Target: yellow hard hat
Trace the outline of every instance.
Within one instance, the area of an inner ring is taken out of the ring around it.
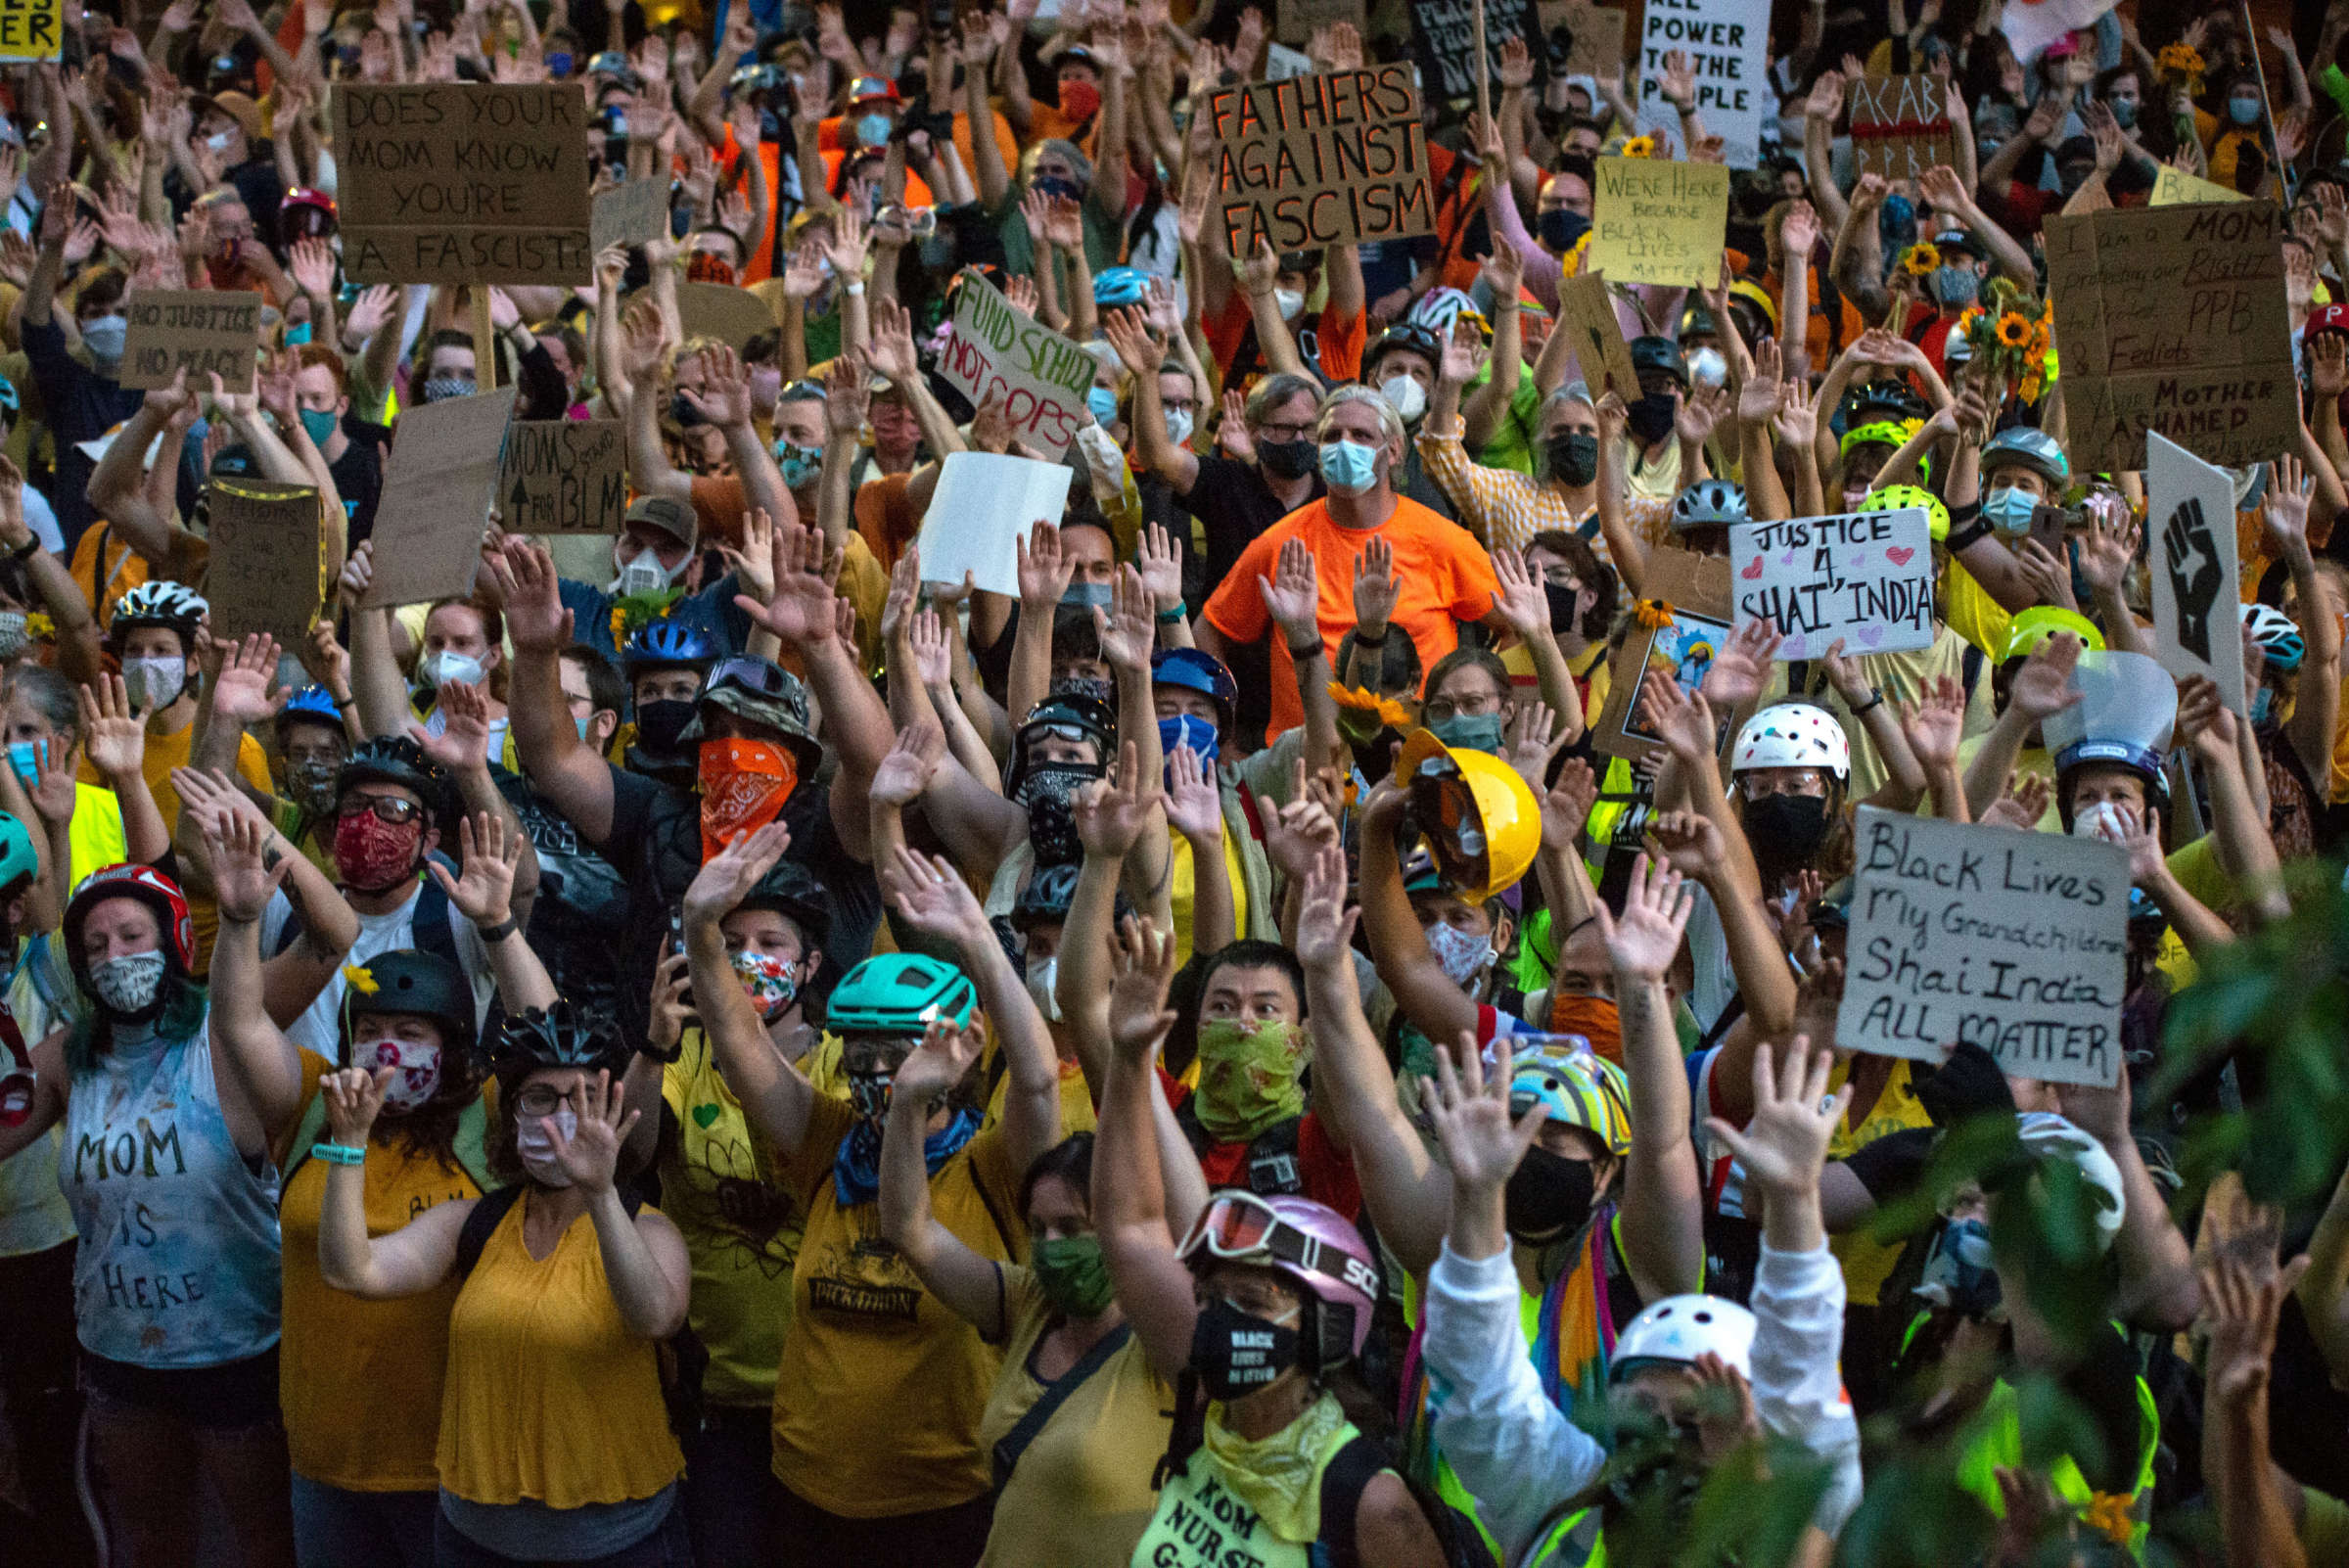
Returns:
[[[1480,904],[1511,887],[1532,864],[1541,843],[1540,807],[1529,786],[1508,763],[1486,752],[1449,748],[1425,728],[1407,738],[1400,762],[1400,781],[1409,790],[1412,820],[1423,834],[1446,883],[1465,900]]]
[[[2000,662],[2028,657],[2050,638],[2059,632],[2070,633],[2081,640],[2089,651],[2103,651],[2106,646],[2103,634],[2093,623],[2079,613],[2058,607],[2039,605],[2030,607],[2015,615],[2009,622],[2001,647]]]

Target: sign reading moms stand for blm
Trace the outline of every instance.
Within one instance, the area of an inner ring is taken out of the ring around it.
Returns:
[[[119,385],[141,391],[170,386],[175,372],[185,370],[187,388],[199,392],[208,391],[208,374],[218,374],[226,391],[242,393],[253,391],[261,337],[262,296],[257,293],[139,289],[124,303],[127,327]]]
[[[1762,122],[1766,115],[1776,115],[1778,96],[1766,79],[1769,8],[1752,0],[1645,0],[1638,63],[1642,129],[1669,126],[1677,136],[1680,118],[1661,91],[1664,58],[1676,49],[1686,53],[1695,75],[1696,111],[1708,132],[1723,137],[1727,167],[1752,168],[1760,162]]]
[[[958,289],[951,335],[938,361],[938,372],[975,406],[992,399],[1001,402],[1012,436],[1049,459],[1059,460],[1083,422],[1096,366],[1090,355],[1010,304],[1002,293],[975,272],[964,272]]]
[[[1635,283],[1709,288],[1720,281],[1730,175],[1724,164],[1603,157],[1597,160],[1591,242],[1583,270],[1603,273],[1610,284]]]
[[[353,283],[464,283],[576,285],[592,281],[591,218],[584,96],[576,83],[515,85],[420,83],[383,86],[337,85],[333,96],[345,269]]]
[[[1247,257],[1267,243],[1281,253],[1433,233],[1435,216],[1419,100],[1407,63],[1291,77],[1276,81],[1243,83],[1211,91],[1205,114],[1220,143],[1216,158],[1216,205],[1227,254]]]
[[[207,530],[210,551],[205,588],[215,633],[232,640],[253,632],[269,632],[286,648],[300,647],[321,610],[332,575],[340,564],[323,521],[318,488],[241,477],[215,476],[208,485]]]
[[[1915,817],[1864,806],[1858,810],[1851,924],[1835,1046],[1939,1063],[1947,1047],[1966,1041],[1988,1050],[2009,1076],[2108,1086],[2122,1069],[2118,1020],[2126,982],[2126,925],[2130,881],[2127,853],[2111,843]]]
[[[2146,432],[2158,432],[2208,462],[2238,468],[2296,450],[2301,419],[2280,249],[2286,229],[2274,203],[2253,202],[2109,210],[2046,219],[2044,232],[2069,431],[2067,450],[2078,469],[2142,470],[2146,466]]]
[[[1731,526],[1728,532],[1735,624],[1771,619],[1784,637],[1776,657],[1787,662],[1821,657],[1840,638],[1851,655],[1917,650],[1933,644],[1934,572],[1928,516],[1914,508]]]
[[[516,420],[510,425],[496,487],[502,509],[501,526],[511,532],[557,534],[618,534],[622,530],[628,498],[622,421]]]

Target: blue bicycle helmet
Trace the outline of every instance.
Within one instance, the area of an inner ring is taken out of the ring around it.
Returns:
[[[705,668],[718,656],[718,650],[700,627],[670,619],[657,619],[640,627],[630,638],[622,656],[623,673],[631,678],[642,670],[669,667]]]
[[[1670,523],[1675,531],[1688,531],[1699,528],[1748,523],[1752,520],[1746,495],[1739,485],[1723,480],[1708,479],[1686,487],[1675,498]]]
[[[20,411],[21,403],[20,393],[13,383],[5,377],[0,377],[0,409],[13,416]]]
[[[2051,485],[2061,485],[2069,480],[2069,462],[2059,443],[2043,432],[2029,427],[2017,426],[1999,432],[1985,446],[1979,463],[1987,490],[1987,476],[1994,467],[2004,465],[2023,466],[2037,473]]]
[[[1095,276],[1093,289],[1096,305],[1104,307],[1139,305],[1143,303],[1147,295],[1148,274],[1129,266],[1114,266],[1105,269]]]
[[[295,719],[313,720],[331,725],[339,730],[343,727],[341,713],[330,693],[321,685],[311,684],[299,688],[290,695],[279,716],[280,723]]]
[[[1231,722],[1237,695],[1235,678],[1221,661],[1199,649],[1180,647],[1158,650],[1152,656],[1152,684],[1197,691],[1212,698],[1218,705],[1222,725],[1227,728]]]
[[[23,823],[11,814],[0,811],[0,892],[10,889],[22,881],[28,883],[38,873],[38,859],[30,833]]]
[[[2304,661],[2306,650],[2304,637],[2292,619],[2280,610],[2263,603],[2245,603],[2240,608],[2240,623],[2249,629],[2252,640],[2261,647],[2268,665],[2280,673],[2295,671]]]

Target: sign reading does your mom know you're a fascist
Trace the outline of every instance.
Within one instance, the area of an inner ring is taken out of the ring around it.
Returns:
[[[1209,95],[1205,113],[1219,144],[1215,161],[1215,201],[1227,254],[1253,257],[1263,244],[1282,253],[1434,233],[1435,217],[1420,102],[1407,63],[1219,87]]]

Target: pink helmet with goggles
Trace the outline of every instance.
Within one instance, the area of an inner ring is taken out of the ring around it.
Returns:
[[[1266,1266],[1301,1282],[1315,1302],[1313,1330],[1304,1335],[1312,1371],[1323,1370],[1360,1354],[1367,1339],[1381,1282],[1375,1256],[1351,1222],[1317,1201],[1291,1195],[1261,1196],[1244,1190],[1224,1189],[1214,1194],[1177,1252],[1195,1272],[1219,1261]]]

